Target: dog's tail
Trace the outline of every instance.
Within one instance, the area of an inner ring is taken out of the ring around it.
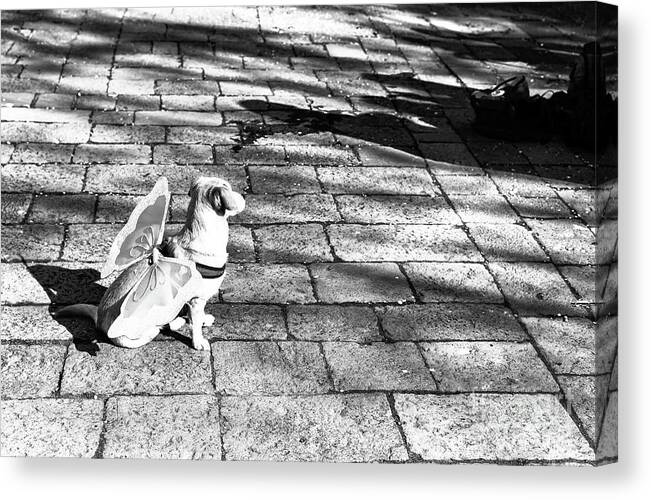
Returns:
[[[56,312],[54,315],[55,317],[76,316],[84,316],[92,319],[94,325],[97,327],[98,312],[98,308],[96,305],[84,304],[77,304],[64,307]]]

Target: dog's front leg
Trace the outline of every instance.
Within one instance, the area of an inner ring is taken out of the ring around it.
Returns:
[[[204,310],[206,304],[206,300],[201,298],[194,298],[189,302],[190,310],[190,320],[192,324],[192,339],[193,347],[198,350],[210,350],[210,343],[203,337],[202,330],[205,315]]]

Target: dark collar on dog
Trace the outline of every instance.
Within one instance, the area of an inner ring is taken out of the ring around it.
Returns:
[[[222,266],[217,268],[208,266],[195,262],[196,267],[197,271],[201,274],[202,278],[207,279],[214,279],[223,276],[225,271],[226,263]]]

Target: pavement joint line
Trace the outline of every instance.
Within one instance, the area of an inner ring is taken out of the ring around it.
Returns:
[[[102,416],[102,427],[99,434],[98,445],[93,456],[96,459],[103,458],[104,451],[106,444],[106,438],[108,418],[108,398],[103,399]]]
[[[390,392],[386,393],[386,397],[392,416],[394,422],[398,430],[403,445],[408,455],[408,462],[420,463],[423,462],[423,458],[412,450],[410,446],[404,430],[400,416],[396,408],[394,394]]]
[[[323,342],[318,342],[319,352],[324,364],[327,378],[328,385],[332,388],[332,392],[338,393],[342,392],[337,390],[337,387],[334,380],[333,371],[331,366],[326,355]],[[330,392],[331,391],[327,391],[326,394]]]

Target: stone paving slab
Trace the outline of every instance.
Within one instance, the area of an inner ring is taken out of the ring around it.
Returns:
[[[426,304],[418,304],[402,306],[385,306],[378,311],[384,333],[392,340],[433,341],[468,340],[521,341],[526,339],[526,334],[510,310],[500,305],[487,304],[457,303]]]
[[[331,369],[335,388],[339,391],[366,391],[370,390],[391,391],[409,390],[424,391],[436,391],[437,385],[430,374],[416,345],[412,343],[402,342],[389,344],[383,343],[373,343],[366,345],[349,342],[325,343],[323,347],[328,364]]]
[[[424,358],[441,390],[453,392],[479,392],[483,391],[506,392],[559,392],[558,386],[530,343],[490,342],[438,342],[421,344]]]
[[[221,442],[218,401],[216,397],[203,395],[182,395],[168,397],[146,396],[127,397],[123,396],[109,398],[106,404],[106,425],[102,458],[200,459],[221,459]]]
[[[491,275],[481,263],[428,263],[408,263],[403,266],[406,273],[417,293],[419,299],[425,302],[469,302],[492,303],[503,303],[504,299]]]
[[[5,345],[2,349],[2,398],[8,398],[49,397],[58,392],[60,379],[67,347],[62,345]]]
[[[108,344],[102,345],[96,356],[74,349],[68,352],[61,384],[61,394],[81,396],[91,394],[140,394],[209,393],[213,390],[210,362],[210,356],[204,352],[191,350],[190,348],[178,349],[177,345],[165,342],[154,342],[136,350],[127,350]]]
[[[378,324],[378,320],[372,308],[360,306],[314,305],[298,306],[290,306],[287,310],[287,324],[290,336],[299,340],[322,341],[346,341],[363,342],[380,341],[381,337]]]
[[[591,460],[592,451],[570,418],[554,395],[513,395],[507,394],[442,396],[438,395],[398,395],[396,397],[396,409],[404,427],[408,443],[411,449],[425,460],[446,461],[468,461],[480,456],[485,460],[500,461],[554,461]]]
[[[103,402],[95,400],[54,399],[27,399],[23,400],[4,400],[0,402],[3,424],[0,432],[1,452],[2,456],[55,457],[93,457],[99,445],[102,427]]]
[[[339,396],[261,397],[227,397],[223,399],[224,453],[227,460],[319,461],[350,462],[404,461],[408,458],[385,395],[372,394],[352,394]]]

